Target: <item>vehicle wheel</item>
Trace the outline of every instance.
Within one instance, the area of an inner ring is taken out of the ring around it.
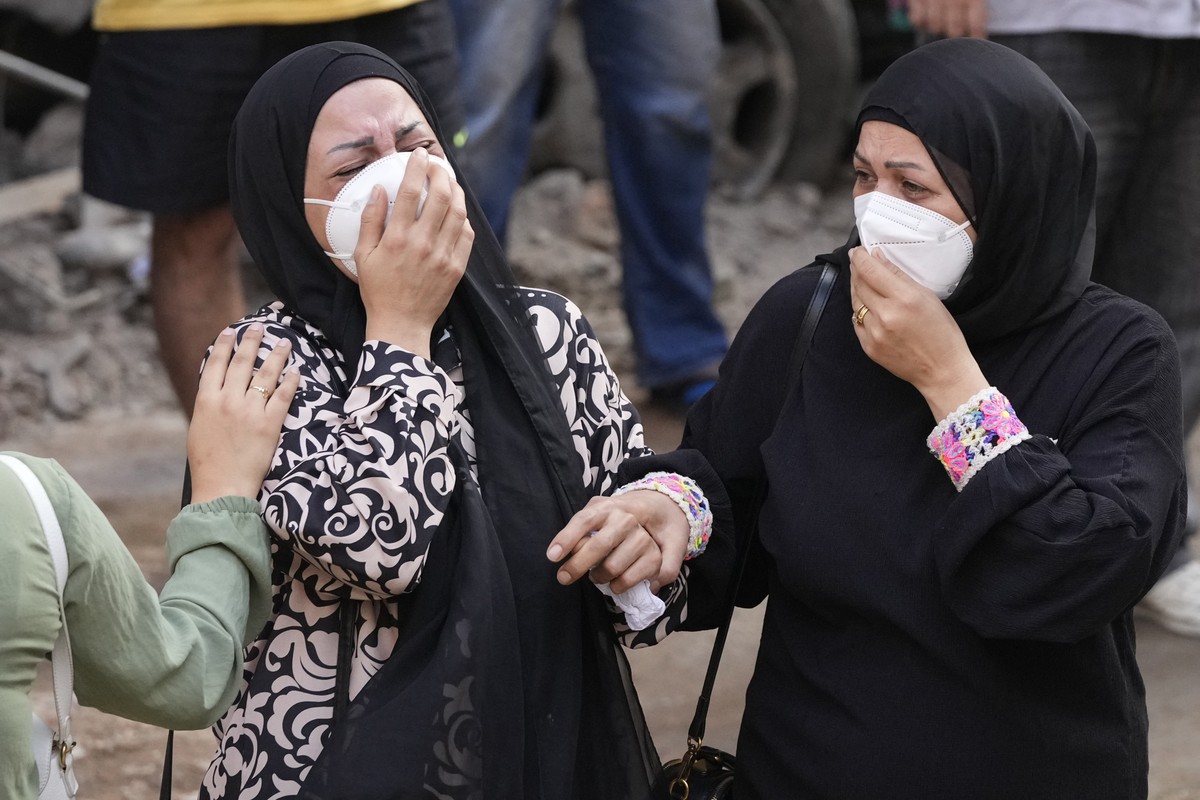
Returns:
[[[712,101],[714,129],[714,180],[743,196],[755,196],[774,178],[822,183],[831,176],[840,158],[857,92],[859,56],[854,14],[848,0],[717,0],[723,46]],[[592,178],[605,174],[596,92],[586,62],[577,17],[569,4],[560,16],[547,57],[529,170],[534,172],[561,166],[576,168]]]
[[[853,11],[845,0],[718,0],[723,50],[713,98],[717,180],[745,196],[755,196],[774,178],[823,183],[834,173],[846,135],[849,115],[856,101],[859,57]]]

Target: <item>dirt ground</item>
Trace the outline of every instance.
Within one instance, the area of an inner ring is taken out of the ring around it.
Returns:
[[[41,336],[7,332],[0,339],[0,396],[9,398],[0,410],[0,450],[14,449],[59,459],[106,511],[152,582],[160,585],[165,577],[162,534],[177,509],[186,431],[157,362],[142,300],[127,293],[120,314],[77,318],[71,330]],[[557,289],[575,298],[590,318],[635,403],[645,398],[628,376],[633,365],[617,297],[616,237],[605,187],[562,172],[540,178],[524,191],[516,206],[511,241],[514,262],[526,283]],[[716,195],[710,205],[709,236],[718,282],[719,311],[732,332],[752,303],[773,280],[843,240],[850,218],[848,196],[841,189],[823,199],[811,186],[776,187],[755,203],[736,203]],[[1151,800],[1200,800],[1200,640],[1174,636],[1148,623],[1139,627],[1139,661],[1146,681],[1151,717]],[[79,708],[75,718],[81,797],[93,800],[139,800],[157,796],[164,731]],[[712,641],[711,634],[680,634],[661,646],[631,653],[642,701],[663,757],[680,755]],[[751,670],[762,609],[739,612],[726,651],[708,725],[708,743],[733,749],[743,692]],[[210,732],[180,733],[176,743],[174,798],[193,798],[213,745]],[[646,409],[647,436],[656,448],[670,448],[678,439],[681,426],[678,418]],[[61,356],[55,383],[39,379],[55,371],[28,367],[33,351]],[[39,709],[49,715],[52,705],[44,680],[35,692]],[[51,393],[76,419],[50,409]],[[1193,464],[1200,464],[1200,449],[1193,447]]]

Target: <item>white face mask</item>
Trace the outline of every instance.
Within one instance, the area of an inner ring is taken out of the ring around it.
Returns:
[[[325,228],[327,241],[334,252],[324,251],[327,256],[341,260],[351,274],[357,276],[357,267],[352,255],[358,241],[362,212],[368,201],[375,185],[384,186],[388,199],[387,217],[389,219],[411,152],[400,151],[379,159],[361,170],[347,182],[332,201],[304,197],[303,203],[330,207]],[[437,164],[447,171],[452,180],[457,180],[453,170],[445,159],[429,153],[429,162]],[[419,217],[427,194],[428,184],[427,178],[419,200],[416,216]]]
[[[960,281],[973,257],[973,244],[965,230],[970,224],[969,220],[958,224],[934,211],[877,191],[857,196],[854,201],[856,221],[861,243],[869,251],[878,246],[887,258],[917,282],[933,291],[943,300],[950,296]]]

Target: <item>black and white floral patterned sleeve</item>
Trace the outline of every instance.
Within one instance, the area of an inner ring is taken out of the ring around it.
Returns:
[[[317,332],[275,305],[259,320],[266,325],[264,347],[285,336],[293,341],[293,360],[305,378],[284,424],[279,447],[260,496],[264,518],[276,537],[320,573],[334,579],[316,588],[321,593],[379,598],[395,597],[415,586],[433,534],[441,520],[455,486],[455,474],[449,456],[449,438],[457,433],[459,392],[449,375],[429,360],[379,340],[365,342],[353,381],[347,381],[338,355]]]
[[[626,459],[650,455],[652,451],[645,445],[642,424],[637,410],[625,395],[589,322],[573,302],[553,292],[532,289],[529,301],[538,337],[560,389],[560,395],[585,472],[584,483],[593,494],[611,494],[617,487],[617,470]],[[678,580],[660,590],[658,595],[666,604],[666,609],[658,621],[643,631],[630,631],[623,614],[608,600],[614,626],[626,646],[635,647],[654,644],[676,629],[686,617],[686,564]]]

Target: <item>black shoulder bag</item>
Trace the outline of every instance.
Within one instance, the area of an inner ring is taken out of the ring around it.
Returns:
[[[753,540],[757,535],[757,515],[747,545],[740,556],[735,579],[730,589],[725,616],[717,631],[704,682],[688,732],[687,749],[683,757],[664,764],[653,790],[654,800],[724,800],[732,797],[736,762],[735,755],[702,744],[707,714],[722,652],[735,608],[735,602]],[[796,385],[816,327],[832,288],[837,272],[833,264],[825,263],[822,268],[817,286],[806,311],[789,363],[784,398],[788,397]],[[755,509],[760,508],[765,498],[767,486],[764,479],[759,485],[756,496]]]

